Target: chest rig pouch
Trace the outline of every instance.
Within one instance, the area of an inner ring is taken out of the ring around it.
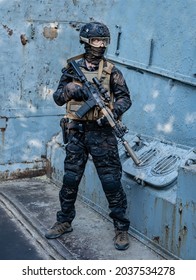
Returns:
[[[112,111],[113,107],[113,95],[110,90],[110,77],[112,69],[114,65],[110,62],[101,60],[97,71],[91,71],[93,72],[88,71],[81,67],[82,68],[80,68],[86,77],[88,81],[93,83],[92,79],[96,76],[103,86],[108,92],[110,96],[110,102],[105,106],[109,106],[109,107]],[[84,101],[76,101],[72,99],[66,104],[66,116],[70,119],[74,120],[91,121],[95,121],[102,117],[103,116],[99,108],[96,106],[90,110],[89,111],[84,117],[80,119],[80,118],[76,116],[75,112],[84,104]],[[77,83],[79,82],[77,81],[73,81]]]

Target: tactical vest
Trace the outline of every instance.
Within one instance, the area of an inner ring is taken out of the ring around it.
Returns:
[[[86,77],[88,81],[93,83],[92,78],[97,77],[103,86],[108,92],[110,96],[110,102],[105,104],[112,110],[113,108],[113,95],[110,90],[110,77],[112,69],[114,65],[110,62],[106,61],[106,63],[105,64],[103,60],[100,61],[99,67],[97,71],[91,71],[93,72],[88,71],[81,67],[80,68]],[[75,112],[84,104],[84,101],[76,101],[73,99],[69,101],[68,101],[66,105],[66,117],[73,120],[92,121],[93,121],[97,120],[103,116],[103,115],[98,107],[96,105],[94,108],[90,109],[88,113],[86,113],[84,117],[80,119],[80,118],[76,116]],[[78,85],[78,81],[73,81],[76,82]]]

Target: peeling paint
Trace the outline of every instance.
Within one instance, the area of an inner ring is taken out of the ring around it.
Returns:
[[[41,160],[40,160],[32,162],[26,162],[28,161],[18,164],[14,164],[10,163],[6,165],[3,166],[3,165],[0,166],[0,170],[3,170],[2,172],[0,171],[0,180],[12,180],[24,178],[31,178],[33,177],[45,175],[47,172],[49,164],[47,160],[45,159]]]
[[[57,38],[58,34],[58,28],[57,26],[53,27],[46,27],[48,26],[44,27],[43,34],[45,38],[52,40],[56,38]]]
[[[168,250],[169,245],[168,247],[169,239],[169,233],[170,235],[169,225],[166,225],[165,228],[165,246]]]
[[[26,45],[28,41],[28,40],[25,34],[21,34],[20,38],[22,45]]]
[[[71,27],[75,29],[77,31],[79,31],[81,27],[83,24],[79,22],[75,21],[72,21],[69,23]]]
[[[179,206],[179,210],[178,210],[180,215],[182,215],[183,209],[182,202]]]
[[[11,36],[13,35],[13,30],[6,25],[2,24],[3,28],[6,30],[8,35]]]
[[[160,237],[158,236],[154,236],[153,239],[153,241],[159,244],[160,240]]]
[[[8,118],[6,117],[0,117],[0,125],[1,137],[1,141],[3,147],[5,144],[5,130],[6,132]]]

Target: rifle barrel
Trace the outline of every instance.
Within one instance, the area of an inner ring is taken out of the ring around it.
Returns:
[[[141,162],[138,158],[137,156],[129,145],[127,141],[123,139],[122,138],[122,142],[126,149],[129,155],[133,160],[136,165],[139,165]]]

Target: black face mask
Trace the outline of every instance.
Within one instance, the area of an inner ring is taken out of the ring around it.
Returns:
[[[93,65],[98,65],[101,59],[103,59],[106,48],[104,47],[94,47],[88,44],[85,44],[85,54],[84,56],[86,60],[90,63],[95,64]]]

